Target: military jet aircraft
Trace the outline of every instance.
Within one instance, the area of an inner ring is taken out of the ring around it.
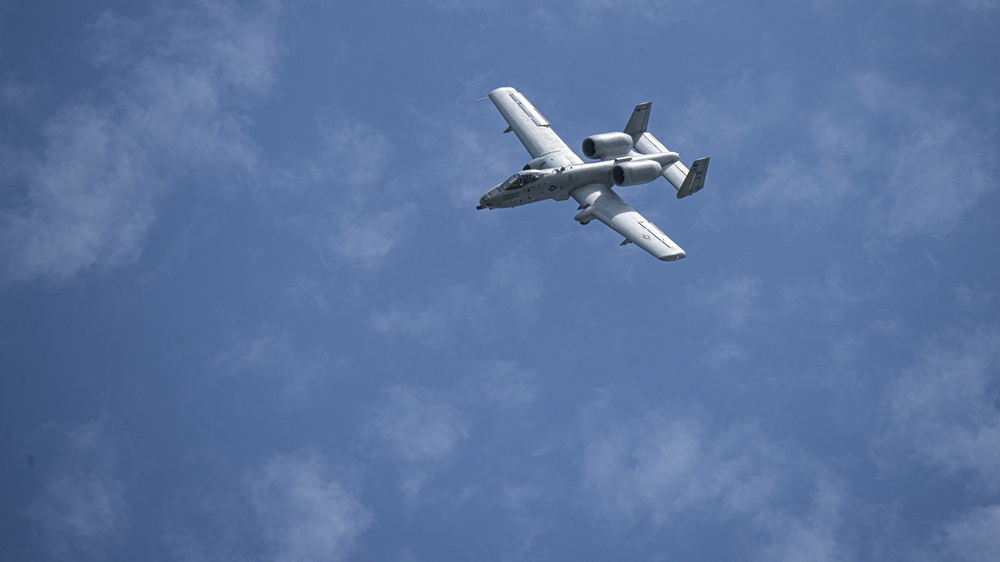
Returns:
[[[575,220],[584,225],[596,218],[624,237],[621,245],[633,243],[663,261],[673,261],[686,257],[685,252],[653,224],[624,202],[611,187],[646,184],[662,176],[678,190],[676,198],[684,198],[703,188],[710,158],[696,159],[689,170],[680,160],[677,153],[668,151],[654,136],[646,131],[651,101],[636,106],[623,132],[591,135],[583,141],[582,149],[585,156],[598,162],[584,163],[551,128],[550,124],[521,93],[510,87],[501,87],[488,95],[509,125],[505,133],[513,131],[533,158],[523,169],[483,195],[477,209],[507,208],[549,199],[560,201],[573,197],[579,205]]]

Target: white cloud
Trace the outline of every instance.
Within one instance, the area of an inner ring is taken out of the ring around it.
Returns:
[[[323,115],[318,126],[321,139],[320,148],[314,153],[293,161],[276,171],[264,195],[268,200],[265,206],[277,212],[279,221],[286,222],[308,239],[323,257],[345,264],[371,269],[381,265],[398,251],[412,229],[419,210],[413,203],[397,203],[395,179],[385,177],[390,165],[391,145],[382,133],[362,123],[338,121]],[[286,209],[290,201],[304,209]]]
[[[281,390],[283,399],[295,402],[317,397],[319,386],[328,380],[333,370],[333,360],[328,353],[317,349],[302,350],[295,342],[292,334],[287,330],[271,325],[261,325],[252,336],[237,339],[228,349],[212,358],[210,364],[217,372],[234,377],[251,376],[276,383]]]
[[[629,522],[647,520],[658,526],[665,525],[688,512],[710,509],[724,517],[761,507],[774,488],[777,474],[771,471],[769,455],[777,454],[771,445],[749,431],[737,430],[728,434],[706,435],[709,431],[695,419],[669,419],[655,413],[629,423],[613,425],[588,439],[583,453],[583,489],[592,496],[604,514]]]
[[[110,548],[122,540],[129,525],[129,507],[126,498],[126,487],[119,473],[118,458],[101,420],[74,427],[65,434],[65,455],[56,461],[53,472],[47,475],[44,493],[29,508],[30,515],[41,529],[46,548],[57,559],[70,559],[78,557],[93,559],[103,559]]]
[[[837,479],[826,471],[822,464],[798,451],[793,445],[772,440],[752,425],[738,425],[717,429],[693,416],[670,416],[659,409],[622,420],[608,419],[601,405],[589,412],[584,439],[582,489],[587,508],[599,518],[608,520],[620,527],[641,527],[654,531],[705,520],[717,522],[733,521],[747,532],[743,547],[748,557],[764,560],[850,560],[855,547],[844,535],[844,513],[851,499]]]
[[[842,320],[846,312],[872,297],[868,288],[847,282],[843,272],[838,269],[833,269],[821,277],[794,282],[784,282],[784,311],[789,314],[802,315],[829,323]]]
[[[489,403],[504,409],[524,406],[533,402],[539,393],[539,389],[534,372],[520,367],[516,362],[499,360],[484,364],[481,368],[473,372],[466,382],[473,396],[484,399]]]
[[[961,100],[945,92],[943,104],[940,95],[894,84],[881,74],[870,72],[854,77],[855,91],[863,110],[868,111],[873,119],[884,119],[888,140],[872,147],[884,156],[875,163],[888,171],[884,185],[873,185],[871,195],[878,201],[873,219],[887,236],[898,237],[914,234],[946,232],[957,226],[966,212],[974,207],[981,196],[997,187],[996,174],[993,156],[997,151],[995,142],[970,116],[960,113]]]
[[[949,522],[942,529],[939,539],[947,559],[971,562],[988,562],[1000,559],[1000,505],[992,505],[972,509],[956,519]]]
[[[259,522],[262,535],[271,548],[271,559],[281,562],[335,561],[348,559],[355,541],[373,522],[373,513],[360,502],[357,490],[331,475],[331,469],[323,458],[315,454],[298,453],[273,457],[246,477],[250,501]]]
[[[766,529],[771,539],[771,543],[763,547],[754,557],[759,560],[771,562],[784,561],[836,562],[856,559],[853,549],[848,545],[844,537],[839,535],[843,527],[844,493],[828,478],[821,476],[817,481],[815,492],[812,497],[812,504],[806,512],[796,514],[764,512],[755,520],[756,524]]]
[[[15,108],[21,108],[26,107],[30,104],[35,93],[35,88],[19,80],[16,75],[9,73],[4,73],[0,79],[0,106],[9,106]]]
[[[986,330],[969,333],[958,332],[941,341],[931,343],[912,366],[904,370],[888,387],[887,422],[885,431],[876,441],[879,446],[879,455],[895,461],[901,470],[915,457],[951,476],[971,475],[975,483],[992,492],[1000,490],[1000,436],[1000,346],[1000,332]]]
[[[44,148],[25,163],[15,185],[24,195],[20,203],[0,213],[5,278],[22,281],[40,278],[60,282],[90,268],[109,269],[133,262],[141,254],[147,233],[155,221],[157,203],[178,184],[221,173],[246,173],[256,168],[256,148],[246,135],[247,120],[239,113],[248,98],[266,91],[272,81],[276,49],[276,5],[268,1],[252,12],[242,12],[232,3],[203,1],[159,10],[145,20],[132,20],[106,13],[91,26],[93,63],[107,73],[100,89],[63,108],[43,127]]]
[[[339,220],[333,222],[329,231],[323,233],[320,245],[328,247],[332,253],[349,262],[369,267],[375,266],[392,257],[408,229],[411,218],[416,215],[416,207],[410,203],[381,213],[352,215],[342,214]]]
[[[402,476],[401,487],[409,502],[415,500],[420,491],[433,476],[438,467],[448,462],[463,439],[469,435],[469,425],[464,414],[430,390],[416,386],[394,386],[386,390],[386,398],[370,409],[367,420],[362,429],[362,435],[369,440],[377,451],[387,455],[398,464]]]
[[[996,9],[1000,4],[997,0],[910,0],[911,2],[925,6],[941,5],[942,7],[951,8],[956,6],[971,10],[975,12],[983,12]]]
[[[809,210],[810,221],[822,220],[827,221],[832,220],[843,199],[850,189],[848,175],[843,172],[844,168],[828,161],[818,163],[811,161],[805,162],[798,157],[786,154],[762,163],[759,182],[748,190],[742,197],[743,203],[754,209],[781,215],[785,219],[795,211]]]
[[[467,332],[480,330],[489,331],[492,324],[512,313],[522,323],[531,323],[537,315],[537,302],[544,294],[544,282],[537,267],[531,259],[521,255],[511,254],[494,259],[484,278],[475,282],[458,282],[433,286],[433,294],[429,296],[420,295],[410,296],[406,302],[394,303],[383,309],[374,311],[370,317],[371,325],[381,333],[416,338],[427,344],[440,346],[452,341],[457,330]]]
[[[701,303],[713,312],[711,317],[720,319],[720,324],[731,329],[743,328],[757,316],[761,313],[757,305],[761,290],[761,283],[759,279],[747,276],[732,276],[721,280],[708,287],[689,290],[689,298]]]
[[[873,246],[891,244],[905,237],[923,234],[941,234],[953,230],[984,195],[999,186],[993,155],[998,151],[995,136],[975,109],[982,100],[968,100],[953,92],[893,83],[884,73],[873,71],[836,76],[829,89],[834,95],[819,99],[812,110],[791,96],[790,89],[780,77],[757,79],[746,76],[729,86],[691,103],[685,115],[695,115],[705,123],[700,127],[716,133],[715,146],[730,144],[730,153],[740,154],[746,134],[783,136],[786,144],[757,155],[757,166],[737,203],[785,222],[804,216],[797,226],[821,225],[834,220],[852,223],[859,202],[864,207],[859,224]],[[752,103],[751,116],[733,115],[733,108],[743,108]],[[783,130],[788,122],[808,125]]]

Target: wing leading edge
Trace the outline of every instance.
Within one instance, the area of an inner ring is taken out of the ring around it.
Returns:
[[[541,160],[540,168],[555,168],[584,163],[581,159],[571,150],[551,128],[549,123],[531,104],[523,95],[513,88],[503,87],[490,92],[489,97],[509,125],[507,132],[513,131],[532,157]]]

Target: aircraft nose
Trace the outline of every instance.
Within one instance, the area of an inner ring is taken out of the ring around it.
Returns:
[[[491,202],[493,198],[493,189],[485,194],[480,198],[479,205],[476,209],[491,208]]]

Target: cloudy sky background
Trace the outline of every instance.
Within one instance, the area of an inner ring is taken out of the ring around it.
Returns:
[[[994,0],[676,2],[597,0],[556,2],[114,1],[0,1],[0,560],[391,560],[1000,560],[1000,71],[1000,4]],[[515,210],[474,211],[477,198],[530,159],[491,104],[473,102],[499,85],[519,88],[574,149],[589,134],[621,130],[636,102],[653,101],[650,130],[686,161],[712,156],[706,190],[679,202],[666,182],[621,190],[622,196],[686,249],[685,261],[660,263],[598,224],[578,226],[571,203],[544,202]]]

